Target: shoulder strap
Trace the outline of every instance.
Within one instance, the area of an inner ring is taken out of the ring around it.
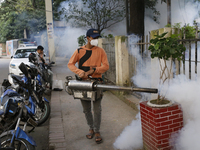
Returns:
[[[80,50],[84,48],[80,48],[76,50],[78,50],[78,54]]]

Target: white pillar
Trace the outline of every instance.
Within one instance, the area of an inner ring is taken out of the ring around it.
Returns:
[[[127,45],[126,42],[126,37],[124,36],[115,36],[115,53],[116,69],[116,84],[121,86],[125,86],[125,85],[129,86],[130,82],[129,71],[129,55],[128,50],[126,46]]]
[[[49,61],[54,61],[55,63],[55,52],[54,39],[53,24],[53,20],[52,5],[52,0],[45,0],[46,14],[46,21],[47,29],[48,43],[49,57]]]
[[[27,33],[25,28],[24,31],[24,39],[27,39]]]

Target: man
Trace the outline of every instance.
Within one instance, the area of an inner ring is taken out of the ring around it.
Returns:
[[[37,48],[36,55],[38,62],[38,63],[42,63],[46,64],[44,58],[43,54],[44,56],[43,51],[44,50],[43,46],[39,45]]]
[[[109,68],[109,65],[105,51],[101,48],[97,46],[98,44],[98,39],[100,36],[98,30],[94,29],[89,29],[86,34],[87,41],[88,41],[86,45],[83,46],[76,50],[70,59],[68,64],[68,68],[77,75],[84,80],[88,79],[88,76],[92,76],[94,78],[100,78],[102,77],[102,73],[106,72]],[[102,97],[100,97],[100,98],[94,101],[93,102],[94,120],[91,110],[91,101],[83,100],[81,100],[82,108],[83,106],[83,111],[85,114],[86,119],[89,126],[89,133],[85,136],[89,139],[92,139],[95,134],[95,140],[98,144],[102,142],[103,140],[100,134],[99,129],[100,131],[101,115],[101,103]],[[74,65],[78,62],[78,68]]]
[[[43,46],[39,45],[37,48],[36,55],[38,64],[41,63],[45,64],[43,65],[49,65],[45,62],[44,55],[43,50],[44,50]],[[53,79],[53,73],[50,69],[46,70],[48,71],[48,73],[50,76],[47,81],[48,81],[50,85],[49,86],[50,89],[52,89]]]

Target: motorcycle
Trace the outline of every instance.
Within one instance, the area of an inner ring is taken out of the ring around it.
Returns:
[[[10,95],[17,95],[11,97],[5,102],[0,110],[0,115],[2,119],[7,118],[12,118],[13,120],[11,125],[12,127],[12,129],[7,130],[0,135],[1,143],[1,149],[18,149],[35,150],[36,144],[36,143],[31,136],[27,134],[25,130],[27,126],[27,124],[31,125],[33,128],[33,129],[37,126],[37,122],[32,118],[32,114],[30,112],[27,108],[23,101],[24,97],[20,96],[18,96],[16,92],[11,90],[9,92]],[[24,123],[23,129],[20,128],[20,121],[23,121]]]
[[[23,63],[21,63],[20,66],[21,70],[24,74],[24,76],[19,76],[12,74],[10,74],[10,75],[13,80],[14,86],[10,87],[7,80],[4,80],[2,86],[6,89],[4,93],[1,97],[2,101],[6,95],[7,90],[15,90],[19,95],[23,95],[25,98],[25,104],[26,104],[28,108],[26,109],[32,109],[32,112],[33,116],[37,122],[38,124],[38,126],[42,124],[49,118],[50,114],[50,105],[48,100],[44,97],[42,96],[45,90],[42,86],[40,73],[39,75],[36,68],[30,68],[30,66],[26,65]]]
[[[50,62],[49,64],[45,65],[44,63],[40,63],[38,64],[38,68],[41,73],[41,77],[43,80],[41,81],[45,81],[42,83],[47,85],[45,86],[48,87],[51,89],[52,88],[52,84],[53,72],[51,70],[51,65],[55,63],[56,62]]]

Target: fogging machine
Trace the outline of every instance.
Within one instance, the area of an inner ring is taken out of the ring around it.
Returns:
[[[76,75],[76,79],[73,79],[72,76],[67,76],[66,78],[65,87],[66,91],[69,95],[73,95],[74,99],[89,100],[95,101],[96,100],[103,97],[103,90],[111,90],[126,91],[139,92],[154,93],[158,93],[158,89],[152,88],[145,88],[127,87],[122,86],[110,85],[102,84],[102,79],[100,78],[94,78],[90,77],[90,80],[83,80],[79,78]]]

